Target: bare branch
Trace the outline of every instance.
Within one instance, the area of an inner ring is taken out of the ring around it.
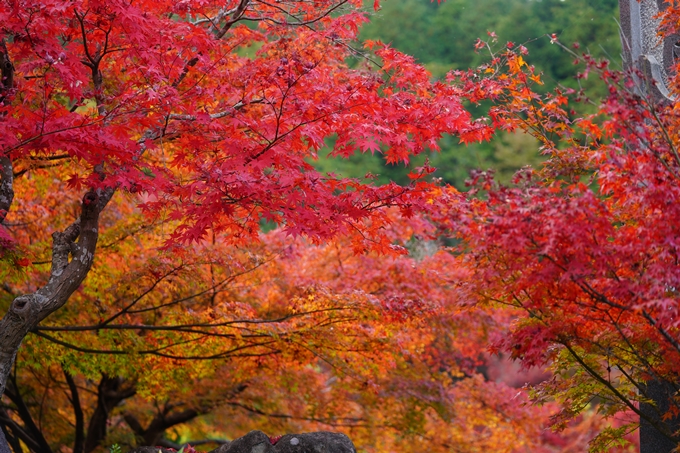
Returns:
[[[339,418],[327,418],[305,417],[296,416],[288,414],[276,413],[269,413],[248,405],[231,401],[224,404],[239,408],[255,414],[271,418],[287,419],[298,420],[311,421],[331,426],[347,426],[354,427],[363,425],[367,420],[360,418],[343,417]]]
[[[348,0],[344,0],[339,2],[312,19],[305,20],[301,20],[297,17],[285,9],[277,5],[266,2],[262,0],[256,0],[256,1],[274,9],[278,9],[291,18],[295,20],[294,22],[284,22],[275,20],[271,18],[254,18],[248,17],[247,20],[260,21],[264,21],[278,25],[293,26],[307,26],[320,21],[347,3]]]
[[[3,223],[8,213],[14,198],[13,181],[13,168],[12,163],[9,157],[0,157],[0,224]]]
[[[194,57],[186,63],[185,67],[184,67],[182,72],[178,78],[175,82],[173,82],[172,86],[176,88],[182,81],[185,78],[189,71],[191,67],[195,66],[198,63],[199,59],[198,57]]]
[[[216,39],[221,39],[235,23],[241,19],[245,12],[250,0],[241,0],[239,4],[234,11],[231,17],[231,19],[227,20],[225,24],[222,28],[216,35]]]
[[[84,444],[84,449],[85,453],[89,453],[96,449],[106,437],[107,427],[110,412],[124,400],[133,396],[136,394],[136,386],[135,382],[127,381],[120,377],[103,376],[98,386],[97,397],[97,405],[88,425],[87,434]]]
[[[3,38],[0,42],[0,105],[4,103],[5,100],[10,93],[13,87],[14,73],[14,68],[11,62],[5,41]]]
[[[23,423],[23,428],[16,425],[25,436],[29,436],[31,441],[40,447],[38,451],[43,451],[47,453],[52,451],[49,445],[43,435],[41,430],[37,424],[35,423],[27,405],[22,396],[16,383],[15,379],[11,379],[6,393],[7,397],[13,402],[16,407],[16,412]],[[21,439],[25,441],[24,435],[20,435]]]
[[[0,394],[4,393],[10,371],[20,344],[27,333],[35,328],[42,320],[65,304],[72,293],[76,291],[89,272],[93,261],[98,238],[99,214],[112,197],[115,189],[112,187],[100,190],[91,190],[85,194],[82,203],[82,212],[79,218],[62,232],[54,232],[53,237],[53,256],[50,277],[47,284],[34,293],[16,297],[11,304],[9,310],[0,321]]]
[[[70,401],[73,407],[75,419],[75,438],[74,442],[73,453],[84,453],[84,417],[77,387],[72,377],[68,371],[62,367],[63,372],[71,393]]]
[[[240,108],[246,105],[245,103],[240,101],[232,106],[232,107],[226,110],[212,114],[210,114],[210,119],[219,119],[227,116],[233,113]],[[196,115],[182,114],[172,114],[168,115],[168,120],[194,121],[198,119]],[[260,103],[263,101],[253,101],[248,103],[251,104]]]
[[[12,453],[12,451],[7,449],[7,444],[12,447],[14,453],[23,453],[23,449],[20,440],[16,437],[9,433],[6,426],[4,424],[0,424],[0,453]]]
[[[13,184],[13,169],[12,162],[8,154],[6,155],[0,155],[0,224],[3,223],[10,208],[14,197]],[[0,106],[3,105],[7,97],[13,88],[14,70],[5,41],[3,38],[0,42]]]
[[[31,437],[29,433],[10,417],[7,413],[5,409],[0,407],[0,424],[9,428],[15,436],[28,446],[31,450],[36,451],[42,451],[39,444]]]
[[[33,333],[45,331],[62,332],[88,331],[111,330],[145,330],[168,331],[185,331],[196,328],[211,328],[244,325],[273,324],[280,323],[297,318],[329,312],[352,310],[352,307],[347,306],[345,307],[332,307],[293,313],[271,319],[236,319],[212,323],[203,323],[168,325],[163,326],[142,324],[110,324],[108,322],[94,325],[72,326],[39,326],[34,329]],[[137,313],[149,311],[160,307],[154,307],[150,310],[141,310],[133,311],[130,313]],[[193,333],[207,333],[203,331]]]
[[[198,416],[208,412],[213,408],[212,406],[201,409],[203,410],[188,409],[171,414],[157,413],[147,428],[142,433],[145,445],[157,445],[159,440],[164,432],[169,428],[176,425],[190,421]]]

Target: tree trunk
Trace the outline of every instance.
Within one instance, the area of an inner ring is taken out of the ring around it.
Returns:
[[[15,380],[10,377],[5,393],[16,406],[16,413],[23,423],[23,427],[20,428],[18,424],[13,427],[14,422],[10,418],[8,413],[2,409],[0,413],[5,420],[0,420],[10,428],[11,428],[16,437],[24,441],[27,446],[33,450],[48,453],[52,453],[52,450],[39,428],[35,423],[31,415],[27,404],[25,403]]]
[[[9,445],[4,435],[4,431],[0,428],[0,453],[11,453],[10,448],[9,450]]]
[[[132,396],[136,393],[136,387],[133,383],[127,385],[123,378],[119,377],[115,377],[103,376],[98,386],[97,405],[88,425],[87,435],[84,441],[84,452],[89,453],[96,449],[105,438],[108,422],[108,417],[111,411],[124,400]]]
[[[640,429],[640,453],[671,453],[679,444],[669,436],[676,432],[680,427],[680,419],[676,417],[667,420],[663,416],[670,408],[670,402],[677,392],[675,387],[671,383],[662,381],[652,380],[644,385],[645,395],[656,403],[655,405],[644,403],[640,403],[640,410],[647,418],[641,418]],[[668,428],[668,432],[660,432],[649,420],[651,420],[658,425]]]
[[[25,336],[50,314],[63,306],[84,280],[91,268],[98,238],[99,215],[114,193],[113,187],[102,190],[89,190],[83,198],[81,216],[62,232],[53,232],[52,264],[48,283],[33,293],[19,296],[12,302],[8,311],[0,321],[0,397],[4,394],[8,379],[19,348]],[[4,435],[0,440],[0,453],[10,450]],[[4,159],[3,171],[5,170],[9,159]],[[3,178],[0,182],[2,186],[8,180]]]

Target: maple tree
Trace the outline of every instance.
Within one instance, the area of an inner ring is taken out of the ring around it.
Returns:
[[[482,377],[488,331],[503,328],[508,316],[495,310],[462,310],[452,302],[466,273],[453,254],[425,249],[408,256],[354,255],[349,237],[320,247],[301,239],[293,241],[279,230],[265,235],[262,243],[243,247],[229,246],[220,241],[204,243],[178,257],[157,250],[133,260],[130,251],[137,243],[160,243],[162,225],[144,226],[144,217],[125,215],[126,223],[103,231],[97,264],[73,301],[40,325],[25,341],[9,384],[13,434],[25,428],[29,441],[43,442],[33,450],[75,445],[74,433],[85,432],[79,443],[86,452],[100,441],[122,444],[169,444],[168,438],[208,439],[218,432],[236,436],[256,428],[272,434],[333,428],[347,431],[358,446],[375,451],[405,450],[514,451],[525,447],[537,451],[562,451],[554,445],[582,448],[600,422],[589,418],[565,435],[548,435],[537,420],[546,420],[553,407],[540,410],[518,404],[526,399],[517,390]],[[405,219],[390,211],[391,224],[386,233],[394,243],[408,245],[413,235],[425,236],[433,227],[420,218]],[[115,216],[126,207],[113,202],[106,209]],[[42,429],[31,432],[31,420]],[[96,307],[83,314],[81,307]]]
[[[413,174],[413,185],[377,185],[317,173],[309,163],[328,137],[335,138],[334,154],[346,156],[356,152],[383,152],[388,163],[402,163],[427,148],[435,149],[442,133],[456,133],[466,141],[489,137],[492,128],[472,118],[461,105],[462,90],[455,85],[433,81],[411,58],[378,43],[371,43],[380,67],[366,59],[359,68],[349,68],[344,61],[351,55],[365,56],[350,44],[365,16],[358,1],[276,2],[240,0],[235,2],[9,1],[0,2],[0,134],[1,138],[0,226],[4,315],[0,323],[0,394],[6,394],[16,412],[3,409],[0,451],[9,451],[4,432],[19,452],[20,441],[35,451],[50,451],[49,434],[62,435],[71,421],[74,451],[91,451],[105,439],[111,409],[137,392],[156,392],[157,401],[165,395],[162,383],[199,379],[214,365],[176,366],[183,359],[253,358],[216,389],[222,398],[240,394],[243,375],[254,375],[278,343],[293,363],[298,355],[309,361],[309,346],[290,344],[287,337],[324,338],[318,330],[335,324],[332,313],[343,313],[323,300],[305,305],[299,293],[290,295],[301,304],[299,315],[292,303],[278,324],[266,307],[258,311],[256,301],[267,303],[266,295],[251,295],[245,304],[237,297],[217,303],[217,294],[241,272],[252,273],[259,266],[248,257],[259,242],[262,222],[280,224],[284,234],[320,243],[346,236],[345,249],[396,255],[404,251],[385,230],[391,221],[385,207],[399,207],[407,217],[428,202],[427,166]],[[202,401],[168,406],[152,415],[123,414],[128,427],[147,442],[154,442],[165,429],[211,409],[215,395],[206,395]],[[20,385],[42,389],[56,398],[43,415],[54,421],[65,398],[70,399],[74,417],[46,427],[31,414]],[[378,340],[365,335],[347,339],[350,352],[354,341],[369,344]],[[27,366],[13,366],[21,342]],[[100,380],[93,394],[82,391],[91,379]],[[371,310],[359,310],[354,323],[371,316]],[[108,355],[127,355],[128,361],[113,361]],[[68,389],[68,394],[50,391],[51,386]],[[84,407],[93,407],[86,424]],[[201,311],[190,308],[198,297]],[[247,247],[228,252],[221,247]],[[89,284],[78,290],[89,274]]]
[[[656,222],[654,215],[672,216],[678,162],[673,108],[641,101],[623,77],[591,59],[587,68],[600,71],[612,87],[600,119],[569,119],[564,92],[539,97],[530,87],[541,80],[523,60],[521,46],[477,70],[452,72],[438,82],[411,58],[375,41],[358,50],[352,42],[366,17],[357,1],[72,1],[0,1],[0,252],[4,315],[0,323],[0,394],[7,403],[0,412],[0,451],[52,451],[63,448],[88,453],[113,440],[126,444],[167,442],[167,430],[206,436],[220,428],[235,435],[256,427],[278,430],[342,427],[359,443],[375,451],[560,451],[581,450],[595,432],[607,429],[595,448],[607,448],[632,426],[606,427],[598,416],[582,412],[595,394],[605,415],[636,409],[649,377],[674,381],[676,347],[674,222]],[[389,164],[405,164],[450,132],[466,142],[488,139],[496,128],[509,132],[519,127],[538,137],[550,159],[544,170],[519,173],[516,188],[497,187],[482,174],[470,197],[426,179],[432,170],[427,164],[411,172],[411,185],[378,184],[316,172],[309,162],[330,138],[334,140],[333,155],[346,157],[357,152],[382,153]],[[527,406],[525,393],[482,377],[488,339],[496,336],[495,347],[528,365],[552,365],[554,376],[533,391],[542,408]],[[421,239],[435,237],[450,226],[462,246],[429,251]],[[463,107],[462,101],[496,100],[487,119],[475,120]],[[541,424],[550,417],[566,434],[547,433]],[[347,66],[348,56],[359,56],[358,67]],[[557,417],[550,397],[563,404]],[[263,235],[263,224],[279,227]]]
[[[443,210],[437,220],[461,241],[467,267],[474,273],[464,289],[471,304],[517,311],[509,332],[501,332],[492,342],[492,350],[500,351],[528,366],[550,367],[553,376],[530,391],[536,403],[558,401],[563,409],[551,419],[557,429],[593,406],[606,417],[618,416],[622,423],[603,429],[589,447],[593,451],[607,451],[643,421],[677,444],[679,350],[678,311],[678,177],[679,173],[677,107],[653,96],[648,88],[652,82],[635,67],[624,73],[610,69],[608,62],[566,49],[587,67],[580,77],[599,75],[609,86],[609,95],[602,103],[596,115],[572,119],[568,95],[583,96],[571,89],[540,96],[531,88],[542,80],[523,59],[524,48],[510,46],[483,70],[457,73],[472,88],[484,74],[502,84],[489,83],[489,94],[497,100],[490,116],[499,128],[523,130],[537,137],[548,160],[543,168],[518,172],[512,187],[499,186],[489,174],[479,173],[472,184],[471,197],[445,193],[449,199],[438,198]],[[676,33],[680,10],[673,4],[663,11],[660,34],[666,36]],[[661,383],[671,390],[666,397],[653,397],[649,385]],[[668,79],[673,97],[678,95],[676,75]],[[489,45],[479,40],[480,49]]]

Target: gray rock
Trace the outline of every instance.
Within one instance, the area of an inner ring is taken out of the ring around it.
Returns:
[[[138,447],[130,451],[129,453],[172,453],[175,451],[160,447],[156,447],[145,446],[141,447]]]
[[[234,440],[228,444],[223,445],[208,453],[244,452],[249,453],[265,453],[274,452],[273,447],[267,435],[260,431],[251,431],[246,435]]]
[[[281,437],[276,443],[272,444],[268,436],[260,431],[252,431],[244,436],[214,450],[209,453],[357,453],[351,440],[344,434],[329,432],[319,432],[296,434],[288,434]]]

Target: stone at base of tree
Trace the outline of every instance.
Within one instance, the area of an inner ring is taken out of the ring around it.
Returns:
[[[317,432],[297,434],[286,434],[272,444],[269,437],[261,431],[252,431],[246,435],[216,449],[209,453],[357,453],[351,440],[345,434],[329,432]]]
[[[174,453],[177,451],[159,447],[144,446],[142,447],[138,447],[128,452],[131,453]]]

